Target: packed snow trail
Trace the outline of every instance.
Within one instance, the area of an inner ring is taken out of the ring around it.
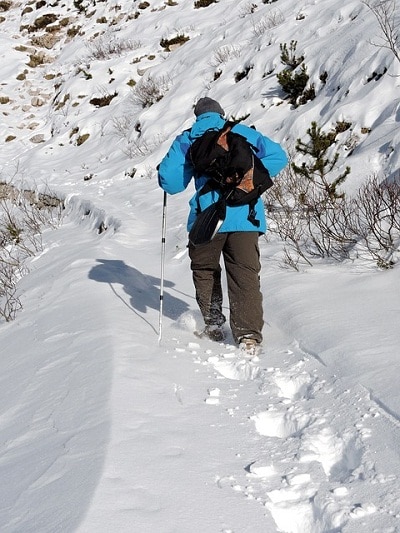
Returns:
[[[258,361],[248,361],[230,344],[218,344],[193,336],[193,331],[202,327],[198,311],[185,311],[175,320],[170,320],[160,349],[128,343],[122,347],[123,358],[120,372],[125,384],[122,388],[119,380],[113,412],[123,411],[116,441],[127,457],[115,465],[115,456],[111,452],[95,501],[80,531],[107,530],[129,531],[136,523],[159,532],[210,532],[214,531],[308,533],[375,531],[396,531],[400,513],[397,496],[399,475],[396,448],[399,443],[398,423],[371,398],[367,390],[360,386],[348,388],[324,366],[318,355],[304,352],[295,340],[287,339],[279,329],[268,324],[266,328],[267,348]],[[376,458],[382,439],[395,441],[380,460]],[[125,337],[130,322],[120,324],[119,339]],[[188,482],[192,485],[189,501],[183,493]],[[123,418],[136,421],[129,430]],[[149,437],[148,445],[143,450],[143,434]],[[127,408],[124,396],[132,399],[132,407]],[[164,511],[168,508],[172,518],[165,520]],[[137,390],[132,397],[132,383]],[[135,479],[133,489],[128,479]],[[162,413],[157,407],[161,399]]]
[[[294,533],[356,532],[362,530],[372,532],[399,531],[400,503],[397,498],[399,474],[398,455],[400,436],[398,420],[391,416],[376,403],[364,387],[345,388],[341,380],[330,374],[315,356],[302,351],[295,340],[286,348],[282,347],[281,333],[269,325],[268,331],[269,347],[258,361],[249,362],[231,345],[221,345],[221,351],[189,342],[186,350],[178,343],[177,352],[195,354],[194,362],[214,367],[216,383],[208,389],[205,403],[218,406],[236,422],[236,427],[248,426],[248,437],[236,454],[243,460],[241,470],[217,477],[219,487],[229,487],[246,498],[260,503],[274,519],[278,532]],[[381,457],[382,440],[395,440]],[[272,531],[262,521],[254,531]],[[269,365],[263,368],[264,361]]]

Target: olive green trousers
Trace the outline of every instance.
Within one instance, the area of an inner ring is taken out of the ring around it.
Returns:
[[[211,242],[195,247],[189,244],[189,256],[191,260],[191,267],[196,294],[196,299],[206,325],[222,325],[226,320],[222,310],[223,298],[221,279],[221,256],[223,257],[226,274],[230,314],[230,325],[234,339],[238,343],[243,336],[255,338],[258,342],[262,342],[263,315],[262,298],[259,275],[261,267],[258,242],[259,234],[255,232],[218,233]]]

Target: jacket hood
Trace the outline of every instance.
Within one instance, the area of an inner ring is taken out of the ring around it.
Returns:
[[[191,129],[189,134],[191,138],[195,138],[199,137],[206,131],[212,129],[218,130],[222,128],[225,124],[226,120],[221,117],[221,115],[215,112],[209,112],[201,115],[197,118]]]

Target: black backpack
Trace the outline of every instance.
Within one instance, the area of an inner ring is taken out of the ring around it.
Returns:
[[[258,227],[259,223],[254,216],[254,207],[260,195],[273,185],[268,171],[256,155],[257,148],[251,145],[244,136],[232,131],[232,127],[237,123],[228,121],[221,130],[209,130],[194,141],[190,148],[190,159],[193,165],[196,175],[201,176],[205,175],[211,177],[199,193],[204,194],[212,190],[221,190],[223,202],[230,206],[236,206],[249,204],[249,220]]]

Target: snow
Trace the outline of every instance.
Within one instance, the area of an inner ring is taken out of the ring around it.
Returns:
[[[195,302],[186,247],[187,202],[193,191],[168,198],[163,329],[159,344],[160,260],[163,195],[157,184],[155,168],[175,135],[193,122],[193,103],[205,94],[219,100],[229,116],[245,119],[289,150],[315,120],[327,130],[340,119],[353,123],[345,140],[357,143],[350,156],[343,148],[339,163],[352,169],[346,185],[350,194],[373,172],[392,178],[399,174],[399,65],[389,50],[371,45],[379,41],[379,29],[373,15],[362,2],[279,0],[270,4],[222,0],[206,8],[194,9],[192,0],[142,2],[125,0],[89,5],[86,16],[67,4],[37,5],[22,14],[27,3],[13,3],[0,24],[1,94],[11,100],[1,105],[0,178],[19,186],[50,190],[65,198],[66,206],[60,226],[43,232],[43,251],[27,263],[28,272],[17,284],[23,308],[14,321],[0,324],[0,530],[5,533],[126,533],[136,532],[173,533],[394,533],[400,530],[399,267],[385,272],[362,260],[340,264],[321,262],[298,273],[281,268],[277,243],[260,238],[265,318],[264,350],[253,362],[242,358],[229,336],[221,345],[192,335],[202,324]],[[293,110],[284,99],[275,76],[281,69],[279,44],[295,39],[316,88],[317,98]],[[66,26],[54,34],[60,39],[46,53],[52,60],[35,68],[27,66],[34,34],[20,28],[49,11],[70,19],[69,26],[81,26],[81,35],[66,39]],[[145,110],[134,100],[128,81],[143,82],[149,74],[168,89],[163,98]],[[182,33],[191,38],[182,46],[167,53],[159,43]],[[123,50],[96,59],[94,52],[105,48],[108,43],[123,43]],[[89,99],[117,92],[109,106],[96,108]],[[235,74],[250,67],[247,77],[235,83]],[[76,139],[87,132],[91,137],[79,146]],[[35,135],[43,135],[43,143],[31,142]],[[325,84],[319,79],[324,70],[329,74]],[[26,79],[16,79],[26,69]]]

